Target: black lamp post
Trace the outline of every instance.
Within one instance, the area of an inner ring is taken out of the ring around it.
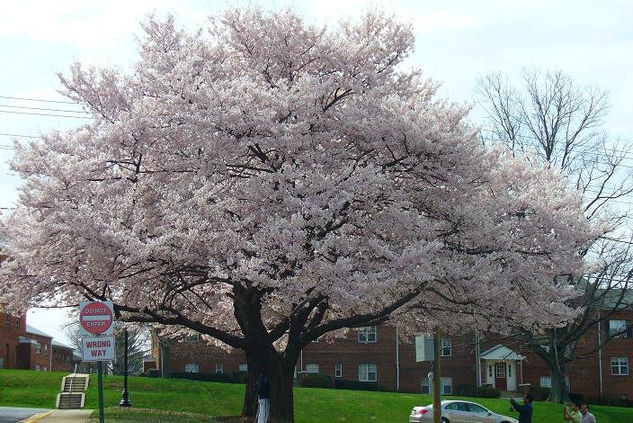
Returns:
[[[130,407],[131,403],[129,402],[128,381],[128,332],[126,327],[124,330],[124,373],[124,388],[122,394],[122,398],[120,402],[120,407]]]

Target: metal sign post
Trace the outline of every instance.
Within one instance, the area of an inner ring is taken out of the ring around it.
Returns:
[[[434,423],[441,423],[441,376],[440,353],[440,339],[441,333],[439,327],[434,328],[433,341],[434,351],[433,374],[433,411]]]
[[[97,362],[98,384],[99,423],[104,423],[105,419],[104,412],[103,375],[103,361],[111,361],[115,359],[115,342],[113,334],[114,326],[114,315],[112,302],[107,301],[80,302],[79,316],[82,339],[82,346],[83,360],[87,362]]]

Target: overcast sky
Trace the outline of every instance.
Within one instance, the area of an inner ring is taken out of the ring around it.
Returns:
[[[106,66],[115,65],[124,68],[135,59],[135,35],[140,33],[139,22],[149,13],[175,15],[179,22],[192,27],[204,24],[207,16],[229,6],[252,3],[270,9],[295,8],[306,20],[316,23],[334,23],[342,17],[353,17],[371,6],[391,12],[414,25],[417,39],[415,52],[409,64],[422,68],[426,74],[443,84],[440,94],[455,101],[473,103],[476,78],[489,72],[500,71],[516,75],[524,68],[559,70],[569,74],[581,85],[596,85],[608,92],[611,108],[605,128],[613,137],[631,141],[633,136],[633,3],[629,0],[572,0],[568,1],[514,0],[397,0],[372,2],[356,0],[285,1],[143,0],[3,0],[0,16],[0,44],[2,48],[0,90],[0,207],[9,208],[16,202],[19,180],[9,173],[7,162],[12,156],[12,135],[19,135],[21,141],[34,140],[39,135],[55,129],[67,129],[86,121],[80,118],[45,116],[41,114],[69,115],[73,113],[41,109],[77,110],[72,104],[19,100],[8,97],[42,100],[65,100],[56,92],[59,88],[57,73],[66,71],[74,61]],[[59,328],[67,319],[66,312],[38,311],[28,313],[27,323],[67,343]]]

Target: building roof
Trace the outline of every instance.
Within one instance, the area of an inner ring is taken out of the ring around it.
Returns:
[[[481,359],[486,360],[524,360],[525,357],[512,350],[504,345],[499,344],[486,351],[481,354]]]
[[[74,347],[69,346],[53,339],[51,343],[53,347],[54,346],[69,349],[74,350]]]
[[[53,337],[31,326],[27,324],[26,327],[26,333],[28,334],[40,336],[47,337],[52,339]]]

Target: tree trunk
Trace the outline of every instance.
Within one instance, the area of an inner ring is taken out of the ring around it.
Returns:
[[[263,371],[268,375],[270,387],[270,408],[269,423],[294,423],[294,410],[293,389],[294,369],[296,358],[283,357],[276,352],[265,347],[254,352],[250,350],[245,351],[249,370],[242,412],[242,417],[255,417],[258,403],[257,394],[255,385],[258,377]],[[263,353],[266,349],[269,353]]]
[[[558,368],[550,367],[551,375],[551,387],[549,400],[552,402],[559,403],[567,402],[569,399],[569,388],[567,374],[567,370],[565,366],[558,366]]]

